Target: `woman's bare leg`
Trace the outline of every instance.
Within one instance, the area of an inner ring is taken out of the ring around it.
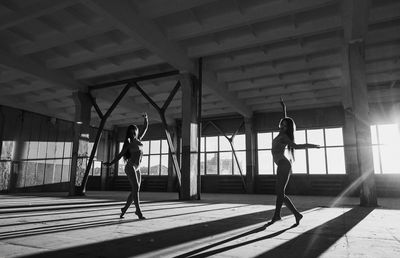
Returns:
[[[276,206],[274,215],[272,221],[273,222],[280,219],[280,215],[282,204],[284,203],[287,208],[294,214],[296,220],[296,224],[300,224],[299,223],[303,216],[300,213],[295,207],[294,205],[288,196],[286,196],[285,191],[288,182],[290,177],[291,165],[288,161],[283,160],[279,162],[278,167],[277,175],[276,190],[277,197],[276,202]]]
[[[132,181],[132,193],[134,204],[136,209],[135,213],[139,218],[140,219],[145,219],[145,218],[142,214],[140,206],[139,195],[140,186],[141,182],[141,175],[139,169],[137,169],[134,174],[135,175]]]

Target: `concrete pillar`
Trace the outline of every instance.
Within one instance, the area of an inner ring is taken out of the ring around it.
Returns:
[[[256,155],[255,142],[255,133],[253,125],[253,119],[251,118],[246,118],[244,119],[245,123],[245,128],[246,150],[246,179],[247,189],[248,193],[254,193],[255,189],[255,159]]]
[[[187,73],[183,73],[180,78],[182,90],[182,169],[181,167],[182,176],[180,200],[190,200],[198,198],[198,161],[198,145],[197,141],[198,127],[197,111],[198,105],[198,84],[196,79],[194,76]]]
[[[344,146],[345,160],[345,166],[348,177],[348,185],[355,183],[354,187],[353,189],[349,189],[348,195],[355,196],[359,196],[360,192],[360,188],[358,184],[358,187],[355,182],[357,181],[361,174],[360,169],[358,165],[356,136],[355,129],[355,123],[353,115],[349,109],[345,110],[344,114],[345,116],[345,123],[343,129]]]
[[[88,94],[83,92],[73,92],[73,98],[75,105],[75,119],[72,152],[71,170],[70,181],[69,195],[76,195],[76,186],[80,186],[85,172],[87,159],[88,155],[88,149],[90,126],[91,108],[92,106],[90,98]]]
[[[350,91],[348,92],[350,95],[348,99],[351,101],[349,107],[346,107],[346,112],[353,116],[354,124],[356,148],[360,182],[361,182],[360,203],[363,206],[377,206],[377,199],[374,172],[372,148],[371,141],[370,122],[368,96],[365,74],[365,42],[361,40],[359,41],[353,41],[348,44],[346,48],[346,53],[349,75],[349,81]]]

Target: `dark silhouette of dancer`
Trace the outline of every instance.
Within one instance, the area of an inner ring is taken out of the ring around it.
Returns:
[[[273,159],[277,167],[276,196],[277,194],[275,211],[272,219],[270,222],[271,224],[281,219],[280,213],[283,202],[288,209],[294,214],[296,221],[296,225],[298,225],[303,216],[295,207],[289,198],[285,193],[285,191],[292,169],[291,163],[294,158],[294,149],[319,148],[319,145],[311,144],[296,144],[294,140],[294,133],[296,129],[295,123],[293,119],[287,116],[286,111],[286,105],[281,97],[281,104],[283,109],[284,117],[279,123],[279,134],[273,139],[272,146],[272,153]],[[291,157],[290,161],[285,157],[284,152],[287,146]]]
[[[110,165],[117,162],[122,156],[126,162],[125,168],[125,172],[128,178],[129,182],[131,186],[131,192],[128,197],[125,206],[121,210],[120,218],[123,218],[126,212],[132,203],[133,200],[136,209],[135,213],[139,219],[145,219],[142,213],[140,208],[139,197],[139,192],[141,181],[141,174],[139,169],[142,158],[143,152],[143,145],[141,141],[147,130],[148,126],[148,118],[146,113],[143,114],[144,122],[144,127],[143,131],[139,135],[139,128],[135,125],[129,125],[126,132],[126,136],[124,142],[123,147],[120,153],[110,162],[105,163],[105,165]]]

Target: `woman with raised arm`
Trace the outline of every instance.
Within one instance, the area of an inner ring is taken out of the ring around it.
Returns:
[[[111,162],[105,163],[105,165],[110,165],[117,162],[122,156],[126,162],[125,168],[125,172],[128,178],[129,182],[131,186],[131,192],[128,197],[125,206],[121,210],[120,218],[123,218],[126,212],[132,203],[133,200],[136,209],[135,213],[139,219],[145,219],[142,213],[140,208],[139,197],[139,192],[141,181],[141,174],[139,169],[142,158],[143,152],[143,145],[141,141],[147,130],[148,126],[148,118],[146,113],[143,114],[144,122],[144,127],[143,131],[139,135],[139,128],[135,125],[129,125],[126,132],[126,136],[124,142],[122,150],[120,152]]]
[[[276,205],[274,215],[270,223],[273,223],[281,219],[280,213],[283,202],[295,216],[296,225],[298,225],[303,216],[295,207],[289,198],[285,193],[285,191],[292,169],[291,162],[294,161],[294,149],[319,148],[319,145],[311,144],[296,144],[294,140],[294,133],[296,129],[295,123],[293,119],[287,116],[286,111],[286,105],[281,97],[281,103],[283,110],[284,118],[279,121],[279,134],[273,139],[272,146],[272,153],[273,159],[277,167],[276,196],[277,194]],[[285,157],[284,152],[286,147],[288,147],[290,161]]]

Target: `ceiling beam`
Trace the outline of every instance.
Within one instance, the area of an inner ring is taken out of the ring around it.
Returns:
[[[43,35],[40,39],[33,42],[18,44],[12,47],[13,51],[19,55],[26,55],[42,51],[80,40],[85,39],[91,36],[98,35],[115,29],[107,22],[103,20],[90,25],[83,25],[77,28],[71,30],[67,30],[63,33]]]
[[[158,26],[152,21],[143,16],[131,2],[126,0],[119,0],[113,1],[101,0],[91,1],[87,0],[85,4],[108,19],[118,28],[132,37],[139,42],[146,48],[157,55],[176,68],[183,72],[188,72],[193,74],[197,74],[196,65],[187,55],[185,51],[175,43],[168,40]],[[204,84],[242,115],[247,117],[251,116],[251,110],[242,103],[235,95],[228,91],[226,85],[217,81],[216,75],[211,71],[203,71],[203,78]]]
[[[49,13],[52,13],[58,10],[63,9],[69,6],[76,4],[79,0],[58,1],[50,0],[43,0],[45,1],[32,2],[32,5],[29,6],[4,16],[0,20],[0,30],[4,30],[8,28],[16,26],[22,23],[38,17],[43,16]]]
[[[241,11],[234,12],[230,12],[227,14],[211,17],[206,20],[201,26],[194,24],[190,25],[185,23],[179,26],[175,26],[167,30],[168,38],[174,40],[182,40],[199,37],[205,35],[217,32],[238,28],[247,25],[257,24],[264,21],[271,20],[281,17],[287,16],[313,9],[317,9],[324,6],[335,4],[336,0],[303,0],[299,1],[265,1],[254,8],[247,8],[245,12]]]
[[[6,106],[29,111],[52,117],[54,117],[66,120],[73,121],[74,117],[69,115],[66,111],[66,109],[61,108],[59,109],[51,108],[47,105],[41,103],[37,103],[31,104],[25,102],[24,99],[18,98],[19,97],[7,96],[5,97],[1,96],[0,99],[0,104]]]
[[[194,8],[198,6],[205,5],[216,0],[168,0],[168,5],[162,0],[161,1],[157,0],[147,0],[145,1],[137,1],[139,10],[148,17],[153,19],[182,11]]]
[[[43,80],[59,88],[66,88],[72,90],[81,90],[86,91],[87,87],[82,84],[77,82],[62,72],[58,71],[50,70],[46,68],[38,63],[26,57],[17,56],[11,52],[13,51],[7,51],[6,47],[0,46],[0,65],[7,67],[9,69],[16,70],[27,75],[32,76],[38,79]]]

